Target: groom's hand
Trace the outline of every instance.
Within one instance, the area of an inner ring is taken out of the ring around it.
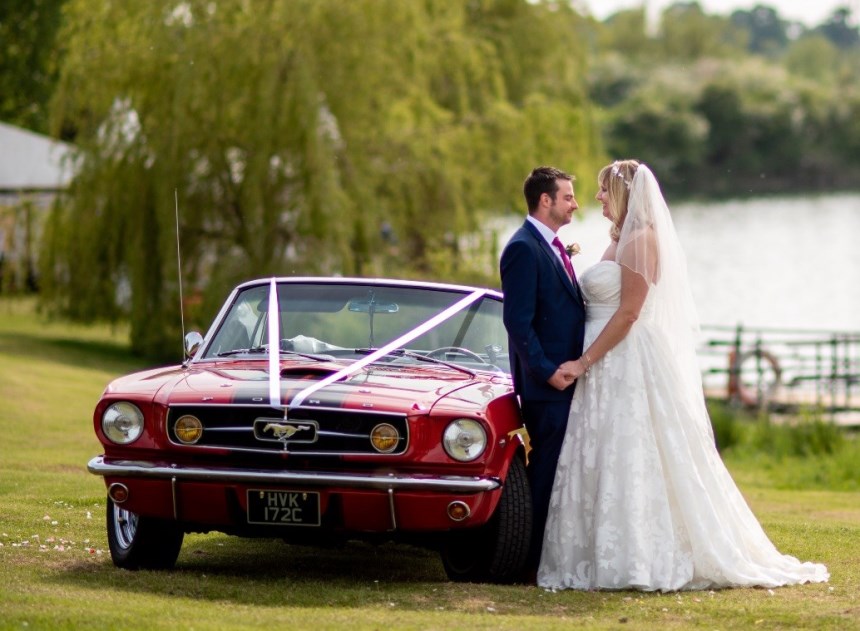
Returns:
[[[586,365],[583,359],[567,361],[562,365],[571,376],[574,381],[584,374],[586,370]]]
[[[559,368],[564,374],[569,383],[573,383],[583,372],[580,368],[578,360],[569,360],[561,364]]]
[[[562,364],[549,379],[548,382],[551,386],[561,391],[563,391],[573,383],[576,377],[574,361],[567,361]]]

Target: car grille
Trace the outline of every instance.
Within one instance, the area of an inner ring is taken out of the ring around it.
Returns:
[[[193,447],[229,449],[244,451],[269,452],[286,452],[309,455],[364,454],[378,454],[369,441],[372,428],[383,423],[393,426],[400,436],[395,447],[385,455],[396,455],[405,452],[408,442],[408,426],[404,414],[328,408],[290,410],[288,422],[284,420],[283,409],[256,405],[232,405],[227,406],[214,405],[178,405],[169,407],[167,432],[170,441],[178,445],[186,445],[176,436],[175,423],[180,418],[189,414],[199,419],[203,426],[202,437]]]

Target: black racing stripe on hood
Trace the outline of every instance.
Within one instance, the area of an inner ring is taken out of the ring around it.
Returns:
[[[252,405],[269,404],[270,400],[268,382],[254,381],[256,382],[241,382],[234,387],[231,402],[238,405]],[[313,383],[328,375],[323,374],[305,376],[304,378],[298,379],[291,375],[289,379],[281,379],[281,399],[282,407],[289,404],[296,395]],[[345,407],[345,403],[348,397],[347,393],[329,390],[325,387],[313,393],[305,402],[306,406],[311,401],[320,401],[312,404],[323,407],[338,408]]]

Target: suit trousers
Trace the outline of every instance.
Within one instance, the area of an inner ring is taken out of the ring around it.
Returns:
[[[533,514],[529,566],[535,570],[539,562],[548,509],[557,465],[567,425],[572,395],[572,387],[570,398],[554,401],[523,401],[522,408],[524,423],[529,434],[530,448],[527,470],[532,497]]]

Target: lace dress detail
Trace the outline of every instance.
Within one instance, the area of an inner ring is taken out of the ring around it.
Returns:
[[[765,534],[718,455],[703,398],[678,397],[683,378],[669,353],[669,344],[649,322],[652,309],[648,297],[639,318],[625,338],[590,369],[577,384],[552,493],[537,584],[554,589],[627,589],[671,591],[747,586],[769,586],[826,581],[830,577],[824,565],[802,562],[777,550]],[[591,344],[620,304],[621,267],[613,261],[602,261],[585,272],[580,284],[588,305],[584,347]]]

